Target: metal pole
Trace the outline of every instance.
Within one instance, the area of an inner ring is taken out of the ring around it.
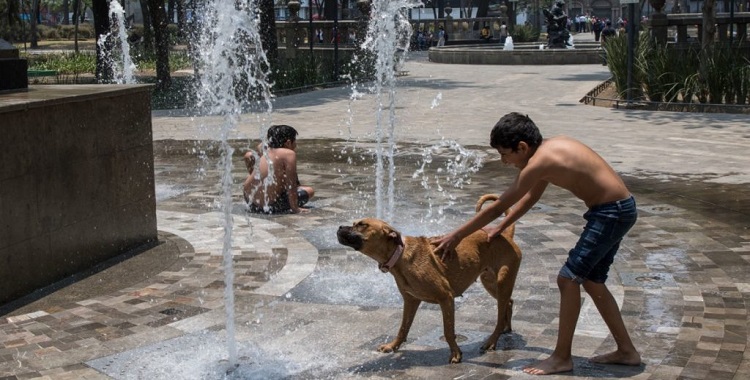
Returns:
[[[635,14],[635,4],[629,2],[628,6],[627,45],[627,95],[627,103],[629,106],[632,102],[633,72],[634,47],[635,41],[635,33],[636,33],[634,20]]]
[[[338,81],[339,77],[339,70],[338,49],[339,34],[338,25],[338,14],[339,10],[338,8],[338,4],[336,1],[336,10],[334,13],[333,40],[334,38],[334,81]]]

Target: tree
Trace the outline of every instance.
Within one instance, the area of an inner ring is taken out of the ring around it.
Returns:
[[[139,0],[140,2],[143,20],[143,33],[142,40],[143,50],[146,52],[152,52],[154,49],[154,42],[153,31],[149,7],[149,4],[147,0]]]
[[[92,5],[92,9],[94,21],[94,28],[97,41],[103,36],[110,33],[109,8],[108,0],[93,0]],[[96,77],[99,82],[109,83],[114,77],[113,69],[106,59],[108,51],[111,51],[112,45],[111,39],[106,39],[103,44],[97,44],[96,51],[97,56],[96,73]]]
[[[71,24],[70,23],[69,10],[70,4],[70,0],[63,0],[62,7],[63,17],[62,24],[67,25]]]
[[[715,4],[716,0],[705,0],[703,6],[702,11],[703,15],[702,24],[701,51],[705,51],[713,46],[714,38],[716,31],[716,23]]]
[[[14,29],[16,26],[22,24],[19,16],[21,12],[20,3],[18,0],[8,0],[4,2],[0,2],[0,37],[4,37],[12,42],[15,34]]]
[[[165,89],[171,86],[171,80],[169,60],[169,42],[167,28],[167,19],[165,9],[165,4],[163,0],[148,0],[149,13],[151,17],[155,43],[157,89]]]
[[[31,3],[30,22],[31,48],[37,48],[38,46],[37,27],[37,23],[39,11],[40,0],[32,0]]]

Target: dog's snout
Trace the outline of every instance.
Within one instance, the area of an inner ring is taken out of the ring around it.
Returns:
[[[362,244],[362,238],[358,234],[352,233],[352,226],[340,226],[337,232],[337,236],[339,243],[349,246],[357,250],[361,248]]]

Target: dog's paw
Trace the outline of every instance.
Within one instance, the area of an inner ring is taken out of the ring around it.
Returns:
[[[378,351],[384,353],[391,353],[397,351],[399,347],[399,345],[392,343],[388,343],[390,344],[385,344],[381,345],[378,347]]]
[[[459,352],[455,353],[452,354],[450,360],[450,364],[456,364],[461,362],[462,358],[462,354],[459,350]]]
[[[480,350],[481,352],[494,351],[496,348],[496,344],[497,340],[495,339],[490,339],[481,346]]]

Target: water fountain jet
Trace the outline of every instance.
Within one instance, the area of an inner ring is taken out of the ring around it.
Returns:
[[[99,37],[97,43],[104,54],[104,59],[107,65],[112,69],[114,82],[118,84],[132,84],[136,83],[134,73],[136,66],[133,62],[130,53],[130,47],[125,22],[125,12],[122,6],[118,0],[110,0],[109,5],[110,33],[104,34]]]
[[[267,79],[269,63],[264,51],[259,33],[259,19],[254,16],[258,11],[256,1],[251,1],[243,5],[239,3],[217,0],[206,3],[199,13],[203,15],[198,45],[204,47],[198,51],[200,82],[198,93],[198,108],[213,115],[220,115],[223,119],[219,134],[221,145],[222,191],[220,201],[223,216],[222,221],[224,232],[222,255],[225,279],[225,289],[224,296],[226,316],[226,334],[229,368],[237,367],[237,347],[235,335],[234,308],[234,274],[232,254],[232,232],[233,228],[232,205],[232,194],[235,189],[232,173],[232,157],[234,150],[228,141],[236,129],[241,113],[251,103],[257,103],[268,117],[263,119],[269,120],[272,109],[270,86]],[[267,126],[260,122],[259,128],[261,137]],[[260,100],[256,99],[255,94],[260,94]]]

